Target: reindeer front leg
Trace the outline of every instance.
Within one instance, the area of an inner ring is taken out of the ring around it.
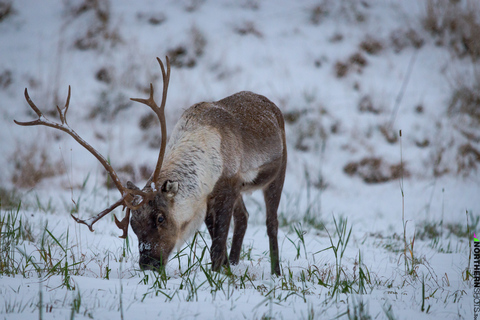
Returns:
[[[205,220],[205,223],[207,227],[207,228],[213,243],[214,236],[215,214],[213,206],[213,201],[211,201],[211,204],[209,203]],[[228,260],[227,253],[225,250],[224,264],[222,265],[229,266],[225,264]],[[213,263],[213,259],[212,257],[212,261]]]
[[[222,183],[218,182],[213,193],[212,193],[207,210],[207,216],[205,220],[208,229],[212,239],[212,244],[210,252],[212,264],[212,270],[219,272],[222,266],[229,266],[229,263],[227,255],[227,241],[229,228],[235,203],[238,197],[237,193],[233,191],[230,184]]]

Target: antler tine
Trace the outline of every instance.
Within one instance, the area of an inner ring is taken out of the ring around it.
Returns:
[[[123,204],[126,196],[124,196],[112,205],[95,216],[85,220],[80,219],[71,214],[71,217],[78,223],[87,225],[90,231],[93,232],[93,224],[115,209],[117,207]],[[123,228],[118,227],[121,229]],[[128,229],[128,224],[127,227]],[[125,230],[124,233],[125,235]]]
[[[161,125],[161,131],[162,135],[161,146],[158,159],[155,170],[153,176],[153,181],[157,187],[158,180],[164,157],[165,152],[167,135],[166,128],[165,112],[164,112],[166,101],[167,95],[170,76],[170,63],[167,55],[166,59],[167,67],[166,73],[163,63],[157,56],[157,60],[161,68],[163,80],[163,88],[162,101],[160,107],[155,103],[154,97],[154,91],[153,86],[154,85],[150,84],[150,95],[148,99],[141,99],[133,98],[130,100],[142,103],[148,106],[156,113]]]
[[[57,110],[59,114],[62,124],[65,124],[66,122],[66,114],[68,110],[71,94],[71,89],[70,84],[68,88],[68,93],[67,100],[64,107],[63,112],[57,105]]]
[[[124,232],[123,233],[119,238],[126,239],[128,234],[128,230],[130,215],[130,208],[127,208],[125,216],[121,221],[118,220],[115,214],[114,215],[115,223],[119,229],[120,229]]]
[[[27,87],[25,88],[24,94],[27,101],[30,106],[35,112],[39,117],[42,117],[43,115],[39,109],[38,109],[29,96]]]

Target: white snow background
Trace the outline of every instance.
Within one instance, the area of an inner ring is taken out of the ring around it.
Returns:
[[[475,116],[449,110],[461,87],[480,88],[479,59],[465,53],[452,30],[434,35],[425,23],[432,2],[440,16],[443,8],[468,12],[479,25],[480,11],[476,1],[388,1],[184,0],[180,1],[74,0],[1,0],[0,8],[11,8],[0,20],[0,149],[1,233],[0,316],[5,319],[326,319],[473,319],[471,243],[480,212],[480,182],[477,170],[480,160],[479,101]],[[99,162],[67,135],[46,127],[19,127],[12,122],[36,119],[23,96],[24,87],[47,118],[59,120],[54,105],[64,106],[69,84],[73,90],[67,120],[70,126],[109,160],[122,177],[142,186],[153,169],[158,153],[160,129],[150,109],[130,101],[130,97],[147,98],[150,81],[155,87],[158,101],[162,86],[160,69],[155,58],[169,56],[173,62],[166,112],[169,133],[184,109],[197,102],[218,100],[244,89],[269,97],[285,114],[289,157],[286,180],[279,211],[279,237],[282,277],[271,276],[262,193],[244,196],[250,217],[240,265],[232,267],[233,275],[210,273],[209,238],[205,228],[168,263],[164,280],[158,273],[138,269],[138,241],[131,229],[127,243],[120,238],[111,214],[94,225],[94,233],[71,220],[70,213],[86,219],[117,200],[118,190],[105,188],[107,177]],[[335,222],[352,233],[343,249],[338,240],[348,240],[336,231]],[[467,35],[479,44],[480,29],[471,29]],[[41,173],[30,183],[34,170]],[[7,219],[17,216],[16,224]]]

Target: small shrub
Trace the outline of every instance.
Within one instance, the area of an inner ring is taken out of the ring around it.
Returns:
[[[103,67],[97,71],[95,75],[96,80],[109,84],[113,81],[113,78],[112,71],[105,67]]]
[[[190,31],[190,36],[196,58],[197,57],[203,56],[207,42],[205,35],[202,33],[200,29],[195,26],[193,26]]]
[[[359,52],[352,54],[349,58],[349,63],[353,65],[356,65],[361,68],[365,67],[368,64],[366,58],[360,53]]]
[[[340,42],[344,40],[344,36],[340,33],[335,33],[331,38],[330,36],[329,41],[333,43]]]
[[[110,121],[113,120],[120,111],[127,109],[132,106],[132,102],[122,93],[108,89],[101,91],[98,98],[98,102],[93,106],[88,116],[89,119],[95,119],[99,117],[102,122]]]
[[[297,134],[297,140],[295,144],[295,148],[300,151],[307,151],[313,149],[317,149],[319,146],[319,142],[326,140],[328,136],[324,126],[320,123],[318,118],[313,114],[311,114],[302,118],[302,121],[299,122],[296,128]]]
[[[112,46],[114,46],[122,41],[122,40],[117,30],[111,28],[111,8],[110,1],[106,0],[85,0],[77,5],[72,5],[67,2],[67,12],[74,18],[87,13],[91,13],[92,17],[87,30],[81,35],[74,40],[74,47],[80,50],[94,50],[99,48],[101,44],[107,42]],[[83,33],[80,30],[79,33]]]
[[[378,127],[380,132],[388,143],[393,144],[398,142],[398,138],[397,131],[392,129],[390,125],[388,124],[383,124]]]
[[[187,12],[194,12],[198,10],[199,10],[200,6],[206,1],[204,0],[187,0],[186,2],[185,0],[185,5],[184,7]]]
[[[434,177],[440,177],[450,172],[450,170],[448,166],[443,159],[444,159],[444,156],[446,149],[444,146],[438,146],[440,147],[436,148],[431,155],[431,160],[433,169],[433,173]]]
[[[459,114],[457,113],[468,115],[472,119],[473,119],[480,124],[480,80],[478,76],[474,84],[470,86],[464,85],[460,86],[455,90],[448,108],[448,113],[451,115]]]
[[[391,32],[390,37],[390,41],[395,52],[398,53],[404,49],[408,47],[412,47],[416,49],[421,48],[424,44],[424,40],[415,30],[411,29],[403,30],[405,29],[398,29]]]
[[[457,173],[461,173],[466,177],[472,171],[476,171],[478,162],[480,164],[480,151],[474,147],[469,143],[461,145],[458,149],[457,154]]]
[[[381,158],[373,157],[366,157],[359,161],[355,162],[351,162],[345,165],[343,169],[346,174],[350,176],[359,176],[365,182],[370,184],[377,183],[381,183],[397,179],[401,177],[409,177],[409,172],[400,164],[393,164],[393,165],[385,163]]]
[[[207,42],[205,35],[194,25],[190,30],[190,41],[187,45],[181,44],[173,48],[168,50],[167,54],[170,60],[170,64],[178,68],[192,68],[196,66],[198,58],[203,56]]]
[[[10,0],[1,0],[0,3],[0,22],[4,21],[6,18],[12,14],[13,14],[13,10],[12,1]]]
[[[373,102],[371,97],[368,95],[366,95],[361,98],[358,104],[358,110],[363,113],[364,112],[372,113],[374,114],[378,114],[381,112],[381,108],[377,106],[375,106]]]
[[[252,35],[258,38],[263,38],[263,34],[257,29],[253,21],[245,21],[244,23],[239,26],[235,27],[235,32],[243,36]]]
[[[329,14],[329,10],[325,2],[323,3],[315,6],[311,9],[310,14],[310,22],[315,25],[319,25],[323,20]]]
[[[375,55],[379,53],[383,50],[383,45],[380,41],[369,36],[368,35],[360,44],[360,49],[361,49],[367,53],[373,55]]]
[[[293,111],[285,112],[283,114],[285,121],[286,122],[290,124],[292,124],[296,123],[305,112],[305,110],[302,111],[296,110]]]
[[[155,126],[159,125],[159,120],[154,117],[152,117],[151,113],[147,113],[141,117],[139,122],[139,126],[141,130],[147,130]]]
[[[335,72],[337,77],[340,78],[345,77],[348,72],[349,68],[349,64],[347,63],[338,61],[335,65]]]
[[[368,64],[368,63],[367,59],[359,52],[355,52],[357,53],[354,53],[348,58],[346,62],[340,61],[338,61],[335,65],[335,69],[336,75],[339,79],[347,75],[347,73],[351,70],[355,70],[359,73],[361,73],[363,68]]]
[[[160,25],[166,21],[166,17],[164,13],[160,12],[146,12],[144,13],[137,13],[137,19],[141,21],[145,21],[149,23],[151,25],[156,26]]]
[[[13,82],[13,78],[12,73],[10,70],[5,70],[0,73],[0,88],[5,89],[9,87]]]
[[[424,140],[416,140],[415,143],[417,147],[421,148],[425,148],[429,146],[430,144],[430,140],[426,138],[422,139]]]
[[[167,55],[168,55],[170,60],[170,64],[178,68],[182,68],[186,67],[189,68],[193,68],[196,64],[196,60],[189,55],[188,52],[187,48],[184,46],[180,45],[175,48],[168,50]]]

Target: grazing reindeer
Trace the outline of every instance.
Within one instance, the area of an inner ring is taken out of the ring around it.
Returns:
[[[115,217],[116,224],[123,232],[122,238],[127,237],[129,221],[139,241],[140,260],[139,264],[142,269],[155,269],[165,266],[171,252],[196,231],[204,220],[212,240],[211,253],[212,269],[217,272],[224,266],[238,263],[249,216],[242,198],[242,193],[262,188],[266,205],[266,223],[270,246],[271,272],[280,276],[279,256],[277,235],[278,229],[277,211],[283,186],[287,160],[284,121],[281,111],[265,97],[249,92],[240,92],[216,102],[204,102],[196,104],[186,110],[176,125],[167,144],[164,111],[170,75],[170,64],[167,56],[167,71],[158,57],[163,77],[163,95],[160,107],[155,103],[153,86],[150,84],[150,97],[146,99],[131,99],[149,106],[156,113],[160,121],[162,134],[161,147],[155,171],[142,190],[129,181],[124,187],[107,160],[68,126],[66,118],[70,100],[70,86],[64,109],[57,107],[61,123],[49,121],[34,104],[25,88],[25,99],[39,117],[36,121],[14,123],[24,126],[44,125],[66,132],[98,159],[107,171],[121,194],[121,198],[111,206],[90,219],[81,220],[71,215],[76,222],[86,224],[92,232],[94,223],[120,205],[127,208],[125,217],[121,222]],[[228,231],[232,216],[234,220],[234,233],[229,259],[226,252]]]

